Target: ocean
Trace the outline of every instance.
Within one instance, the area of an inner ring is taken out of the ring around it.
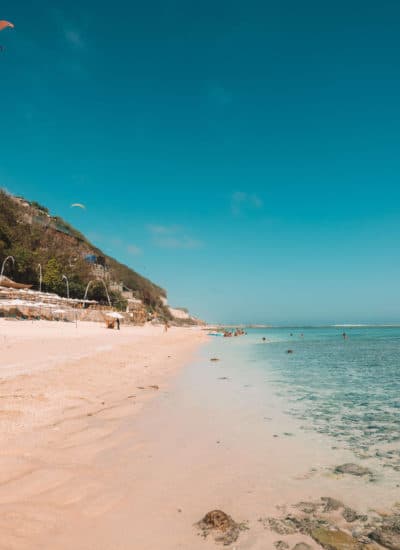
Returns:
[[[347,327],[251,329],[240,344],[242,359],[250,361],[254,367],[263,371],[266,380],[276,396],[283,400],[285,413],[296,418],[301,429],[327,435],[336,444],[348,448],[363,458],[371,457],[379,458],[384,466],[400,472],[400,327]],[[343,339],[343,331],[347,337]]]

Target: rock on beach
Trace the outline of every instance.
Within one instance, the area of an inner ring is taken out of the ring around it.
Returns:
[[[369,469],[361,466],[354,463],[347,463],[335,467],[334,473],[345,474],[351,475],[359,477],[366,476],[372,476],[372,471]]]
[[[202,536],[206,538],[211,533],[213,534],[215,542],[228,546],[237,540],[241,531],[247,528],[244,524],[235,523],[231,516],[220,510],[214,510],[207,513],[196,525],[202,531]]]

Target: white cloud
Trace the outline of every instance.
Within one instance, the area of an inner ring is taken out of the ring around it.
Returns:
[[[251,194],[244,192],[237,191],[232,194],[231,199],[231,210],[234,215],[238,215],[242,214],[247,211],[252,210],[258,210],[263,207],[263,203],[262,199],[255,194]]]
[[[199,248],[203,245],[202,241],[193,238],[187,234],[184,228],[178,225],[170,225],[170,226],[154,224],[151,224],[146,227],[152,236],[153,243],[160,248],[179,249],[193,250]]]

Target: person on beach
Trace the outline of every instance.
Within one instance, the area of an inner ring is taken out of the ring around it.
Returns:
[[[167,332],[169,328],[169,324],[167,320],[164,325],[164,330],[165,334]]]
[[[120,330],[120,320],[118,317],[116,321],[117,325],[117,330]]]

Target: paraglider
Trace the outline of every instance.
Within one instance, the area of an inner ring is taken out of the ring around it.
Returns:
[[[12,23],[5,20],[0,20],[0,31],[1,31],[7,28],[14,28],[14,26]],[[0,45],[0,51],[1,53],[5,51],[5,49],[3,45]]]
[[[71,208],[80,208],[84,210],[86,209],[85,205],[84,205],[80,203],[73,203],[72,205],[71,203]]]
[[[0,20],[0,31],[4,30],[6,28],[14,28],[14,24],[13,24],[10,22],[4,20]]]

